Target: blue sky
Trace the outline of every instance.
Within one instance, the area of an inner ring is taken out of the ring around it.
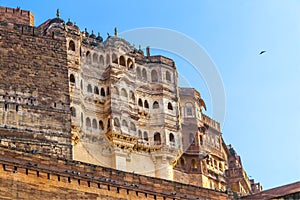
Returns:
[[[233,145],[242,158],[243,164],[249,176],[261,182],[265,189],[293,182],[300,180],[300,61],[300,1],[259,0],[227,1],[208,0],[194,1],[119,1],[73,1],[68,0],[60,1],[56,0],[48,1],[0,1],[1,6],[15,7],[19,6],[23,9],[32,11],[35,15],[35,24],[38,25],[49,18],[54,18],[58,7],[61,12],[61,16],[65,21],[69,18],[77,23],[82,30],[86,27],[90,31],[101,32],[105,39],[107,31],[112,34],[114,27],[118,27],[119,32],[146,27],[160,27],[174,30],[184,34],[191,38],[204,48],[217,67],[222,78],[226,96],[226,117],[223,123],[223,136],[226,142]],[[208,115],[212,112],[210,94],[203,80],[196,75],[189,63],[177,56],[170,53],[165,53],[176,61],[178,70],[181,75],[188,79],[191,85],[199,90],[208,105]],[[259,55],[260,50],[267,50],[265,54]]]

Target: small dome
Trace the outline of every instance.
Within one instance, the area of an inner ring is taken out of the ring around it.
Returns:
[[[100,42],[104,41],[103,40],[103,38],[101,37],[99,32],[98,31],[98,35],[96,39]]]
[[[65,23],[64,20],[63,20],[60,18],[55,18],[51,20],[50,23],[50,24],[55,23],[63,23],[64,24]]]
[[[92,34],[90,36],[91,38],[96,39],[96,35],[95,35],[93,30],[92,29]]]
[[[60,17],[60,13],[59,9],[57,9],[56,16],[56,18],[52,19],[50,22],[50,24],[55,23],[65,23],[64,20],[63,21]]]
[[[73,26],[73,24],[70,20],[69,18],[68,21],[66,24],[66,25],[71,26]]]
[[[78,31],[79,33],[80,31],[80,30],[78,26],[77,26],[75,21],[73,27],[74,25],[74,29],[75,27]]]

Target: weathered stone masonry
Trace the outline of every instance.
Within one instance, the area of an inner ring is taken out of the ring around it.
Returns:
[[[71,131],[70,102],[67,64],[66,43],[63,32],[50,32],[45,33],[38,27],[16,24],[5,21],[0,23],[0,91],[0,133],[1,144],[12,146],[18,149],[36,150],[61,157],[71,158]]]
[[[162,179],[154,178],[132,173],[128,173],[121,171],[81,162],[54,158],[49,156],[16,151],[0,146],[0,198],[25,199],[106,199],[108,200],[113,199],[148,199],[155,200],[200,199],[223,200],[227,199],[227,194],[212,190]]]
[[[0,198],[49,198],[76,199],[80,198],[97,199],[230,199],[226,192],[233,191],[240,195],[252,193],[251,188],[255,186],[254,181],[250,182],[237,156],[232,156],[222,137],[220,124],[204,114],[201,109],[206,106],[199,92],[192,88],[179,88],[177,80],[178,76],[175,63],[172,59],[159,55],[150,55],[150,48],[146,47],[146,54],[118,36],[116,28],[114,36],[110,36],[105,40],[98,34],[90,33],[86,30],[82,31],[69,20],[66,24],[59,16],[59,11],[55,17],[34,28],[34,15],[29,11],[0,7],[0,186]]]

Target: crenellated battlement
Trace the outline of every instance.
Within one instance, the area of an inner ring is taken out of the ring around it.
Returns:
[[[15,8],[0,7],[0,21],[6,21],[15,24],[22,24],[30,26],[34,26],[34,15],[32,12],[25,10],[21,10],[19,7]]]

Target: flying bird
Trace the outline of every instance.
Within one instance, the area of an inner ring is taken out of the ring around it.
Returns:
[[[266,52],[267,51],[262,50],[264,51],[262,51],[259,53],[260,55]]]

